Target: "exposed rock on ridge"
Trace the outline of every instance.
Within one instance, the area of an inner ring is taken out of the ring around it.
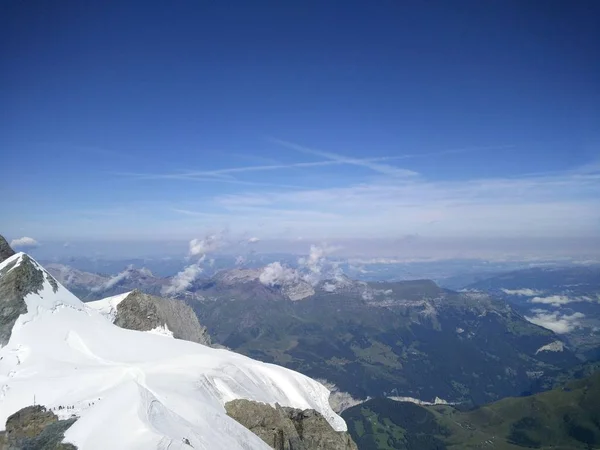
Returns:
[[[286,300],[297,301],[309,298],[315,294],[313,286],[305,280],[299,277],[288,280],[273,280],[269,281],[261,280],[261,276],[264,272],[265,268],[259,269],[239,269],[223,270],[219,272],[209,280],[197,286],[196,291],[201,291],[202,295],[210,298],[214,295],[219,295],[224,291],[231,291],[232,298],[241,299],[259,297],[275,301],[284,299]]]
[[[277,405],[273,407],[263,403],[241,399],[225,403],[227,414],[250,430],[275,450],[354,450],[358,448],[347,432],[338,432],[333,429],[321,414],[314,410],[301,410]]]
[[[135,290],[118,304],[114,324],[122,328],[143,331],[148,331],[165,326],[173,333],[173,337],[206,345],[211,345],[210,337],[206,328],[200,324],[194,311],[183,301],[172,299],[166,299],[149,295]]]
[[[8,343],[14,325],[19,316],[27,312],[27,306],[24,299],[28,294],[40,291],[42,289],[44,281],[44,272],[38,269],[29,256],[22,254],[20,264],[16,267],[19,256],[15,256],[12,261],[6,261],[0,271],[0,309],[0,345],[4,346]]]
[[[0,450],[77,450],[76,446],[66,443],[61,443],[64,438],[64,433],[77,419],[59,420],[53,412],[46,410],[42,405],[25,407],[8,417],[6,424],[6,431],[0,433]]]
[[[15,254],[14,250],[10,247],[9,243],[6,240],[1,234],[0,237],[0,263],[9,258]]]

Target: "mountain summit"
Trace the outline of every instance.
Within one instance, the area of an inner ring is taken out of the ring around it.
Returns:
[[[80,449],[187,449],[191,448],[230,449],[268,449],[267,444],[227,414],[225,404],[237,398],[290,408],[316,410],[335,431],[346,431],[346,424],[328,405],[329,391],[321,384],[299,373],[273,365],[259,362],[229,351],[149,333],[118,328],[99,312],[86,306],[51,276],[41,265],[24,253],[16,253],[0,263],[0,313],[3,339],[0,351],[0,425],[31,404],[41,405],[62,419],[76,418],[64,434],[64,440]]]
[[[14,251],[6,240],[1,234],[0,237],[0,262],[2,262],[6,259],[14,255],[15,253]]]

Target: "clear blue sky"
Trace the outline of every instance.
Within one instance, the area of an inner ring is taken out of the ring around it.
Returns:
[[[590,1],[275,2],[245,1],[3,1],[0,5],[0,99],[0,148],[3,156],[1,230],[11,238],[28,236],[40,241],[189,239],[217,229],[268,239],[398,238],[416,236],[448,239],[543,236],[550,238],[597,237],[600,233],[600,47],[600,2]]]

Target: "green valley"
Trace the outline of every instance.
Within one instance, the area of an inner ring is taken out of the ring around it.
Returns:
[[[449,450],[486,448],[504,450],[527,448],[553,449],[558,450],[591,449],[600,447],[600,371],[587,378],[570,382],[562,387],[527,397],[511,397],[471,410],[464,411],[457,407],[446,405],[423,406],[384,398],[374,399],[346,410],[342,414],[348,425],[350,433],[361,450],[384,450],[388,449],[411,450]]]

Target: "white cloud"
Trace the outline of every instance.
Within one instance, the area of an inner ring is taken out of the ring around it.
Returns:
[[[247,242],[250,244],[259,242],[261,240],[257,237],[252,237],[250,238],[249,238]]]
[[[20,237],[22,238],[14,239],[10,242],[10,246],[14,248],[20,248],[25,249],[30,248],[35,248],[40,246],[39,242],[34,239],[30,237]]]
[[[542,297],[535,297],[529,300],[532,303],[544,304],[548,304],[557,307],[567,304],[571,303],[580,302],[590,302],[595,300],[591,297],[587,296],[569,297],[562,295],[552,295],[554,296]]]
[[[259,278],[262,283],[270,286],[302,281],[306,282],[314,286],[324,279],[328,279],[330,282],[325,284],[324,289],[332,292],[347,281],[343,274],[343,272],[337,263],[329,263],[325,257],[340,248],[323,244],[325,245],[311,245],[309,255],[298,259],[298,269],[291,268],[277,261],[266,266],[263,270]]]
[[[554,296],[542,297],[535,297],[529,300],[532,303],[544,304],[548,304],[556,307],[573,302],[578,300],[574,299],[570,299],[566,296],[560,295],[552,295]]]
[[[326,257],[339,249],[339,247],[331,246],[325,244],[321,245],[311,245],[308,257],[299,258],[298,263],[301,270],[309,271],[304,276],[305,280],[314,285],[318,283],[322,278],[325,267],[327,264]]]
[[[203,255],[210,252],[217,250],[222,244],[222,236],[215,234],[210,235],[202,239],[192,239],[189,244],[189,256],[196,256]]]
[[[576,329],[581,327],[580,319],[586,318],[584,314],[578,312],[570,315],[564,314],[560,314],[559,312],[549,313],[542,310],[534,310],[536,316],[530,317],[524,317],[530,322],[548,329],[558,334],[563,334],[568,333]]]
[[[171,295],[179,293],[187,290],[200,275],[203,271],[199,264],[201,263],[198,263],[190,265],[173,277],[169,286],[165,286],[162,290],[163,295]]]
[[[200,256],[197,262],[188,266],[173,277],[169,286],[164,286],[161,292],[165,295],[171,295],[183,292],[192,286],[193,282],[203,273],[203,268],[200,266],[205,262],[207,253],[216,250],[224,244],[222,234],[211,234],[202,239],[194,238],[189,243],[189,256]],[[215,259],[210,259],[208,263],[211,268],[215,264]]]
[[[526,288],[521,288],[523,289],[516,289],[512,290],[508,289],[501,289],[501,291],[508,295],[523,296],[532,297],[537,296],[543,294],[543,291]]]
[[[297,271],[289,267],[283,265],[277,261],[265,266],[259,277],[260,282],[265,285],[270,286],[287,284],[288,283],[298,281],[300,277]]]
[[[108,290],[112,288],[122,281],[129,278],[133,269],[133,265],[129,265],[124,271],[110,278],[107,282],[102,285],[95,287],[90,290],[93,292],[100,292]]]

